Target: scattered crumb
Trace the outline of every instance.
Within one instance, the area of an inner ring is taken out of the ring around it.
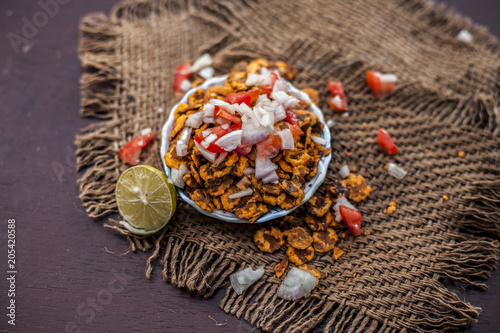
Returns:
[[[357,274],[358,273],[354,273],[353,276],[353,278],[355,278]]]
[[[428,154],[426,153],[429,153],[429,151],[430,150],[426,149],[425,148],[424,153]]]
[[[362,125],[365,129],[366,132],[367,130],[367,132],[371,130],[366,123],[363,123]]]
[[[385,165],[384,168],[386,171],[388,169],[388,165]]]
[[[344,150],[345,155],[349,157],[350,155],[351,157],[351,153],[346,150]]]
[[[369,230],[365,230],[364,233],[364,235],[369,236],[367,235],[371,235],[370,234]]]
[[[342,238],[345,238],[346,233],[345,235],[344,231],[341,235]]]
[[[356,173],[358,170],[356,166],[348,166],[348,168],[350,171],[351,172]]]
[[[447,201],[448,199],[449,201],[449,197],[447,195],[443,195],[443,199]]]
[[[417,225],[419,227],[423,225],[423,221],[421,220],[420,220]]]
[[[463,158],[465,156],[465,152],[464,151],[460,151],[458,154],[459,157]]]
[[[342,249],[338,248],[334,248],[333,253],[334,259],[337,260],[344,254],[344,251]]]
[[[389,207],[386,209],[384,209],[384,213],[391,214],[396,211],[396,204],[397,206],[396,202],[393,201],[389,203]]]
[[[421,238],[421,236],[419,235],[417,235],[417,238]]]

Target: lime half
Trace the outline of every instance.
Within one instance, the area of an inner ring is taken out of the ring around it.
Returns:
[[[139,165],[127,169],[120,177],[115,190],[116,199],[119,211],[124,220],[120,223],[132,233],[140,235],[147,235],[155,233],[164,227],[171,219],[176,209],[176,191],[174,186],[164,173],[153,167],[144,165]]]

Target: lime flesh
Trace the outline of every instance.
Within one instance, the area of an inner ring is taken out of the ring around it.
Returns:
[[[132,233],[140,235],[147,235],[152,234],[162,229],[171,220],[176,208],[176,191],[174,186],[164,173],[153,167],[144,165],[139,165],[128,169],[121,175],[116,187],[115,194],[119,211],[123,219],[120,223],[122,225]]]

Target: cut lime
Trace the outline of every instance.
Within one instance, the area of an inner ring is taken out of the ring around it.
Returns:
[[[124,220],[119,223],[134,234],[143,235],[147,235],[152,234],[162,229],[171,219],[176,209],[176,191],[174,186],[164,173],[153,167],[144,165],[139,165],[127,169],[120,177],[115,190],[116,199],[119,211]]]

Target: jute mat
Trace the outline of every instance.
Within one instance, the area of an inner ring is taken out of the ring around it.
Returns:
[[[500,229],[500,88],[500,43],[482,28],[420,0],[294,1],[267,0],[173,1],[136,0],[120,3],[110,15],[90,14],[81,21],[80,57],[85,71],[82,75],[82,116],[103,119],[83,130],[77,138],[78,169],[86,169],[80,181],[82,201],[90,217],[101,218],[117,211],[114,196],[115,183],[126,166],[119,161],[118,150],[143,128],[150,127],[158,133],[176,99],[172,92],[173,73],[179,63],[208,52],[214,57],[216,74],[224,74],[238,61],[259,57],[290,62],[298,67],[295,86],[320,89],[325,117],[338,123],[332,130],[333,157],[326,183],[334,179],[341,164],[356,165],[373,188],[373,193],[360,207],[369,236],[347,237],[341,241],[350,251],[336,261],[329,255],[317,257],[313,263],[316,268],[330,272],[315,291],[316,296],[295,302],[283,301],[275,296],[280,282],[271,269],[285,256],[284,249],[271,255],[259,252],[252,240],[256,225],[236,225],[208,219],[181,201],[175,217],[161,234],[145,238],[135,237],[117,228],[129,240],[133,250],[152,251],[146,275],[150,276],[154,266],[160,266],[165,281],[209,297],[219,290],[226,293],[219,307],[266,331],[303,332],[318,330],[337,332],[426,332],[465,328],[477,319],[481,309],[463,301],[443,284],[462,284],[485,290],[485,281],[498,260]],[[385,101],[377,101],[369,91],[363,76],[367,68],[396,74],[399,78],[397,91]],[[239,297],[227,282],[228,275],[244,266],[266,266],[266,275]],[[326,82],[334,78],[343,81],[351,108],[349,118],[339,117],[326,104]],[[384,127],[396,138],[401,153],[387,157],[374,142],[378,126]],[[401,182],[389,177],[383,167],[389,162],[396,162],[409,172]],[[142,163],[161,168],[158,140],[143,156]],[[455,38],[463,27],[472,33],[473,41],[467,45]],[[382,212],[394,199],[399,206],[391,216]],[[458,157],[458,151],[465,151],[465,158]]]

